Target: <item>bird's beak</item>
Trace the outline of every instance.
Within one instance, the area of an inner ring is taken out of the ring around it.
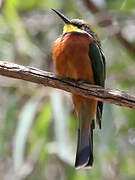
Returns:
[[[72,24],[72,22],[65,16],[60,12],[58,10],[52,9],[65,23],[66,24]]]

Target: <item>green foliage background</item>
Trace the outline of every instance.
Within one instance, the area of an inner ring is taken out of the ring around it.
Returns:
[[[89,170],[75,170],[74,165],[77,136],[77,120],[74,114],[72,102],[68,93],[58,90],[18,80],[7,78],[1,76],[0,79],[0,143],[0,179],[3,180],[45,180],[87,180],[91,179],[96,180],[135,180],[135,114],[134,110],[113,105],[105,104],[103,117],[102,130],[96,128],[94,138],[94,152],[95,160],[93,168]],[[53,71],[52,56],[52,50],[54,41],[62,32],[63,23],[49,8],[59,9],[70,18],[82,18],[93,24],[96,28],[102,41],[102,46],[106,55],[107,67],[107,74],[106,87],[117,88],[133,93],[135,92],[134,80],[135,74],[135,59],[128,49],[125,49],[116,38],[116,33],[110,32],[110,27],[102,28],[97,25],[97,21],[93,15],[88,11],[81,0],[68,0],[64,1],[56,0],[5,0],[1,1],[0,16],[0,61],[9,61],[42,69],[48,71]],[[100,0],[99,8],[112,14],[112,17],[116,18],[123,35],[131,44],[135,44],[135,23],[134,19],[135,13],[135,0]]]

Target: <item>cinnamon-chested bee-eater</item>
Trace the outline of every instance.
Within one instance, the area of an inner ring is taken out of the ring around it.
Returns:
[[[83,20],[77,19],[70,20],[57,10],[52,9],[65,23],[63,34],[56,40],[54,44],[53,55],[53,59],[55,63],[56,74],[63,77],[72,78],[76,80],[82,80],[92,84],[98,85],[104,87],[105,79],[105,58],[102,51],[100,42],[97,36],[92,27],[88,23]],[[75,167],[79,169],[80,168],[87,168],[92,167],[93,161],[93,130],[95,127],[95,123],[94,119],[96,119],[100,129],[101,127],[101,122],[103,106],[103,103],[94,99],[89,99],[76,94],[72,94],[72,98],[74,105],[75,111],[79,120],[77,153],[76,156]]]

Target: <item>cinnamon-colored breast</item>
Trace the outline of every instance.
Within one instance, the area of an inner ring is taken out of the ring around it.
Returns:
[[[75,32],[71,32],[64,35],[63,35],[55,41],[54,46],[53,54],[53,58],[55,62],[56,74],[57,74],[64,77],[68,77],[76,79],[81,79],[86,81],[92,84],[94,84],[93,72],[92,70],[90,58],[89,59],[88,52],[89,45],[93,40],[93,38],[87,34],[83,33]]]

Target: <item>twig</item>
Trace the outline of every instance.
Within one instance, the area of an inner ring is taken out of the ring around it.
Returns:
[[[135,109],[135,97],[134,95],[130,95],[127,93],[123,91],[110,89],[105,89],[99,86],[89,84],[81,81],[77,81],[70,79],[65,79],[61,77],[56,76],[54,73],[44,71],[31,67],[27,67],[20,65],[7,62],[0,61],[0,75],[1,75],[18,79],[27,80],[25,81],[33,82],[38,84],[42,84],[42,85],[60,89],[73,93],[89,98],[100,100],[104,102],[110,103]]]
[[[109,13],[105,11],[99,10],[101,9],[97,7],[95,3],[94,3],[90,0],[83,0],[84,3],[88,10],[92,12],[93,14],[97,13],[100,14],[100,18],[102,15],[108,19],[104,20],[103,21],[98,23],[99,25],[106,26],[111,26],[109,25],[113,26],[113,21]],[[118,33],[116,33],[116,37],[126,49],[128,49],[134,56],[135,54],[135,46],[126,40],[123,36],[121,30],[120,32],[120,29]]]

